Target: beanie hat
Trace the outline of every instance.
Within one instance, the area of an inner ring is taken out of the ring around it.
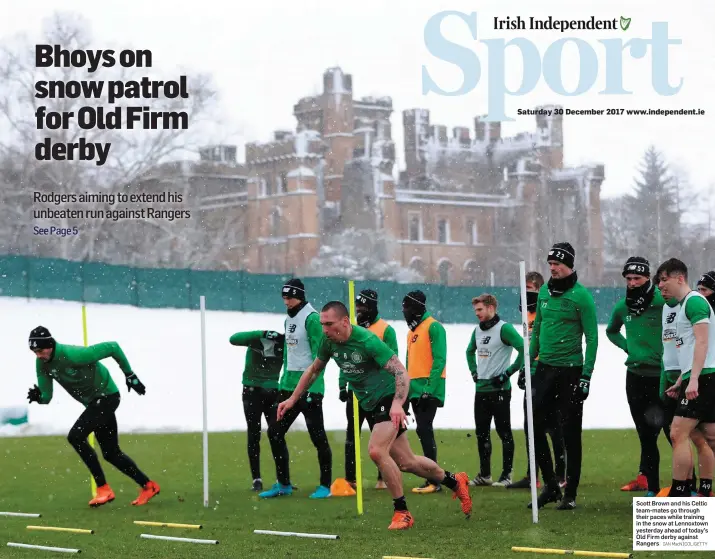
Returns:
[[[562,263],[572,270],[574,268],[575,258],[575,250],[570,243],[564,242],[555,243],[548,254],[547,262],[553,261],[557,261]]]
[[[628,258],[624,266],[622,274],[623,277],[630,274],[643,276],[650,279],[650,265],[648,260],[642,257],[636,256]]]
[[[43,349],[54,348],[56,344],[56,342],[50,333],[48,329],[42,326],[39,326],[31,331],[29,338],[29,348],[34,351]]]
[[[426,297],[424,293],[419,290],[408,292],[404,298],[402,303],[404,307],[417,309],[418,308],[424,310],[426,307]]]
[[[702,286],[715,291],[715,271],[709,271],[702,275],[698,281],[697,286]]]
[[[371,289],[364,289],[357,295],[355,300],[356,304],[362,305],[371,308],[377,308],[378,300],[378,296],[377,292]]]
[[[283,285],[282,290],[282,297],[294,298],[302,301],[306,300],[305,288],[303,283],[300,279],[296,278],[292,278]]]

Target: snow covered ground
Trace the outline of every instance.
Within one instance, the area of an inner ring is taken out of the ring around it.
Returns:
[[[203,430],[200,311],[163,309],[159,310],[110,305],[87,305],[88,342],[116,341],[122,346],[134,370],[148,388],[145,397],[127,391],[122,374],[112,359],[105,361],[121,391],[122,403],[117,413],[121,432],[185,432]],[[42,324],[62,343],[83,345],[81,303],[0,297],[0,333],[3,369],[0,408],[25,405],[28,389],[36,382],[34,356],[28,348],[27,339],[32,328]],[[207,351],[208,421],[210,431],[245,430],[241,398],[241,379],[245,350],[228,344],[229,337],[237,331],[260,329],[282,330],[284,315],[212,311],[206,313]],[[598,356],[589,398],[584,409],[584,428],[632,428],[625,392],[625,354],[606,339],[604,326],[600,326]],[[446,325],[448,338],[447,387],[446,406],[437,412],[435,428],[473,429],[473,383],[466,364],[465,351],[474,325]],[[21,427],[5,426],[0,428],[0,435],[66,434],[83,407],[73,400],[56,383],[53,402],[45,407],[33,403],[29,408],[29,423]],[[346,424],[344,405],[338,400],[337,369],[331,361],[326,372],[325,423],[328,430],[343,430]],[[523,427],[523,392],[514,386],[511,410],[514,430]],[[403,362],[407,327],[405,322],[390,322],[396,329]],[[293,428],[305,429],[301,416]]]

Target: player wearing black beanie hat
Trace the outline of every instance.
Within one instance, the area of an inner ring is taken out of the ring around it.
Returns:
[[[112,357],[125,375],[128,390],[134,390],[141,395],[145,394],[145,387],[133,371],[121,347],[115,342],[106,342],[86,347],[57,343],[46,327],[39,326],[31,331],[28,341],[29,349],[35,353],[37,382],[28,392],[28,402],[46,405],[51,402],[53,395],[53,385],[55,381],[67,391],[69,395],[86,407],[84,411],[70,430],[67,439],[89,470],[97,486],[96,495],[89,502],[90,507],[98,507],[115,499],[115,495],[107,482],[96,453],[86,439],[94,432],[105,459],[123,473],[134,480],[141,488],[139,496],[132,504],[143,505],[160,492],[159,485],[149,479],[119,447],[117,424],[115,413],[120,403],[120,393],[108,370],[100,361]]]
[[[598,345],[598,329],[595,305],[592,294],[578,281],[575,265],[576,252],[569,242],[554,243],[546,258],[552,273],[547,285],[540,293],[530,344],[530,357],[538,360],[532,369],[534,377],[534,432],[536,461],[546,483],[536,503],[540,507],[560,500],[557,510],[572,510],[576,508],[576,499],[580,480],[582,460],[582,433],[583,405],[589,394],[591,377],[595,363]],[[549,415],[557,414],[563,431],[566,454],[566,487],[563,496],[555,473],[551,453],[546,436]],[[586,341],[585,358],[583,351],[583,337]]]
[[[433,422],[438,408],[443,407],[445,402],[447,350],[446,339],[446,332],[443,325],[432,317],[426,307],[426,295],[420,289],[407,293],[402,302],[403,314],[409,328],[407,339],[407,356],[406,365],[410,379],[409,397],[416,420],[416,431],[422,445],[424,456],[437,462],[437,445],[434,436]],[[441,486],[426,482],[423,486],[412,489],[417,493],[429,493],[441,491]]]
[[[665,411],[660,395],[661,362],[663,355],[663,346],[661,322],[665,301],[659,290],[651,281],[651,270],[649,260],[640,256],[631,256],[625,262],[622,273],[626,281],[626,295],[614,306],[606,331],[609,341],[626,353],[626,395],[630,410],[640,440],[640,464],[636,478],[621,487],[621,491],[648,491],[647,496],[655,497],[660,489],[658,437],[664,426]],[[625,325],[626,337],[620,332]],[[664,434],[669,440],[669,432]]]
[[[323,401],[325,391],[324,370],[298,402],[282,419],[269,426],[268,435],[277,473],[277,482],[269,489],[258,494],[260,498],[272,498],[292,494],[293,486],[290,480],[290,460],[285,435],[299,415],[303,414],[310,437],[317,451],[320,470],[320,482],[315,492],[309,496],[314,499],[323,499],[331,496],[330,488],[332,480],[332,453],[324,426]],[[305,286],[299,278],[292,278],[283,285],[281,292],[288,316],[285,321],[285,365],[279,383],[278,403],[287,400],[296,388],[304,371],[314,362],[323,337],[320,315],[307,300]]]

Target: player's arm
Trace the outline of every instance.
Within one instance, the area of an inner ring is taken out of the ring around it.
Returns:
[[[290,398],[295,404],[300,398],[316,380],[320,374],[325,368],[327,361],[324,361],[317,357],[308,367],[301,376],[301,377],[293,393]]]
[[[475,381],[477,378],[477,369],[476,352],[477,348],[476,339],[476,327],[470,337],[470,340],[468,346],[466,350],[466,358],[469,370],[472,376]]]
[[[393,402],[399,404],[401,407],[406,402],[409,391],[410,380],[406,368],[400,361],[397,355],[393,354],[386,363],[383,368],[395,376],[395,394]]]
[[[256,343],[260,342],[261,337],[264,335],[264,331],[246,331],[244,332],[238,332],[232,335],[229,340],[229,344],[236,346],[244,346],[249,347]]]
[[[310,345],[312,355],[314,359],[317,357],[318,351],[324,338],[322,327],[320,323],[320,318],[318,313],[311,313],[306,319],[305,327],[308,334],[309,345]]]
[[[86,347],[68,347],[66,354],[70,362],[78,366],[88,365],[110,357],[114,359],[126,377],[132,375],[132,369],[123,351],[117,342],[112,341],[96,344]]]
[[[40,361],[38,359],[36,366],[37,385],[40,392],[40,396],[38,402],[40,404],[49,404],[53,397],[53,379],[42,370]]]
[[[505,372],[509,377],[522,368],[524,361],[524,347],[525,343],[523,338],[518,333],[512,324],[507,323],[502,326],[500,334],[502,342],[506,345],[514,348],[517,352],[517,359],[506,370]]]
[[[530,345],[529,350],[530,358],[532,361],[537,359],[539,354],[539,338],[542,319],[541,305],[542,295],[545,292],[546,286],[543,286],[540,291],[537,300],[537,307],[536,314],[530,335]],[[531,370],[531,374],[534,375],[534,369],[532,366]]]
[[[589,292],[585,292],[582,303],[579,305],[581,324],[585,339],[586,345],[585,356],[582,374],[582,378],[590,379],[594,370],[597,353],[598,343],[598,328],[595,303]]]
[[[625,337],[621,333],[621,329],[623,326],[623,312],[625,309],[625,304],[619,301],[615,306],[611,314],[606,330],[606,334],[609,341],[622,350],[627,353],[627,342]]]
[[[705,359],[708,349],[709,319],[711,311],[709,304],[704,298],[698,297],[690,297],[685,305],[685,312],[686,316],[692,325],[695,342],[692,367],[690,374],[691,382],[698,379],[705,363]]]
[[[433,360],[432,367],[430,371],[429,380],[426,388],[426,392],[432,395],[437,388],[439,380],[446,365],[447,355],[447,348],[446,331],[443,325],[438,322],[434,322],[430,325],[429,332]]]
[[[665,400],[665,394],[667,382],[666,373],[663,360],[661,357],[660,364],[661,368],[660,375],[659,391],[659,395],[662,400]]]
[[[399,351],[396,333],[392,326],[388,326],[385,330],[383,342],[397,355],[399,355]]]

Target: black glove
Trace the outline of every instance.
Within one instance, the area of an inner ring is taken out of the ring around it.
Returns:
[[[33,385],[35,386],[29,390],[27,398],[29,403],[36,402],[40,402],[41,395],[41,391],[37,385]]]
[[[491,382],[492,386],[496,387],[500,387],[504,385],[508,380],[509,379],[509,375],[505,373],[501,373],[501,374],[495,377],[493,377]]]
[[[130,375],[126,377],[126,382],[129,392],[132,388],[140,395],[144,395],[146,391],[145,385],[138,379],[135,373],[131,373]]]
[[[478,380],[478,372],[474,371],[476,372],[471,372],[471,376],[472,376],[474,382],[476,383]]]
[[[339,394],[339,398],[341,402],[347,402],[350,395],[347,389],[343,388],[344,389],[341,389]]]
[[[274,340],[279,338],[281,334],[279,332],[273,331],[264,331],[263,333],[263,337],[269,340]]]
[[[588,397],[590,389],[590,378],[582,376],[576,388],[575,395],[576,399],[581,402],[585,401]]]
[[[517,384],[520,389],[525,390],[526,388],[526,383],[525,370],[523,367],[521,370],[520,368]]]
[[[423,393],[420,398],[419,403],[428,403],[433,400],[438,402],[438,399],[434,396],[428,393]]]

